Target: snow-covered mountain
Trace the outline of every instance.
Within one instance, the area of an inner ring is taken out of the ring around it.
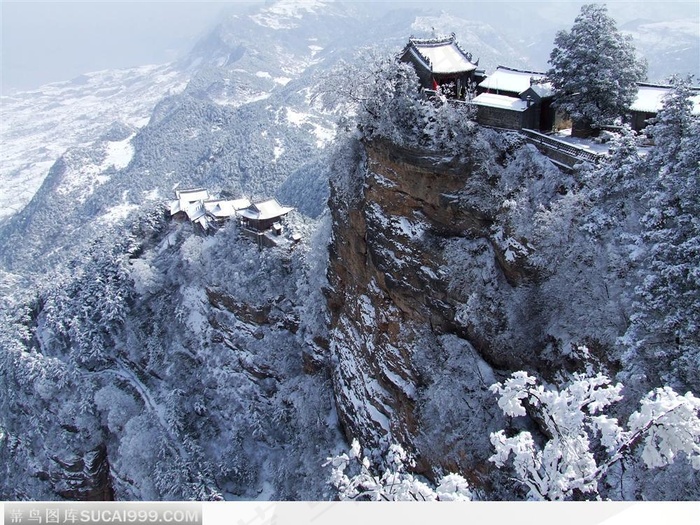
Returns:
[[[226,19],[174,65],[86,75],[83,88],[67,83],[16,96],[7,107],[19,113],[3,131],[10,140],[14,173],[35,173],[38,188],[27,205],[7,215],[0,227],[0,494],[0,499],[330,499],[324,460],[354,436],[375,452],[397,440],[418,456],[417,471],[428,476],[457,469],[490,498],[512,498],[521,489],[491,463],[489,433],[507,424],[488,386],[519,368],[534,370],[553,383],[578,367],[598,366],[612,374],[623,368],[618,340],[625,330],[634,296],[633,274],[622,261],[629,247],[617,211],[627,209],[617,188],[576,196],[582,180],[562,172],[520,137],[479,128],[460,112],[423,103],[429,117],[409,130],[435,143],[394,143],[379,135],[363,142],[348,125],[334,142],[339,115],[325,110],[315,94],[334,90],[343,77],[328,71],[349,62],[346,71],[358,71],[370,61],[368,46],[397,53],[408,37],[450,32],[487,67],[529,64],[522,40],[497,32],[489,24],[425,9],[392,10],[362,3],[283,0]],[[196,185],[225,197],[276,198],[297,208],[287,224],[302,240],[263,251],[232,221],[211,236],[198,235],[190,223],[171,220],[162,207],[176,189]],[[696,498],[697,476],[679,467],[656,484],[651,477],[601,488],[606,497]],[[617,173],[588,172],[583,166],[580,176],[616,179]],[[41,109],[34,127],[22,128],[33,107]],[[546,439],[534,417],[522,426]],[[611,209],[588,209],[597,198]],[[52,163],[46,174],[30,166]],[[678,479],[686,479],[684,492],[674,490]],[[35,146],[45,140],[54,143],[47,151]]]
[[[154,106],[165,96],[181,92],[186,85],[187,75],[172,66],[147,66],[124,70],[110,70],[84,74],[70,81],[49,84],[33,91],[12,93],[0,96],[0,139],[2,143],[0,170],[0,222],[23,209],[40,187],[54,162],[69,148],[88,146],[96,141],[104,142],[106,147],[109,138],[106,134],[112,126],[127,126],[135,131],[147,124]],[[112,160],[107,159],[104,168],[112,165],[120,169],[127,165],[126,153],[119,154],[114,150]]]
[[[167,66],[93,74],[71,82],[16,96],[2,107],[10,116],[4,124],[4,139],[9,145],[5,188],[12,188],[31,177],[32,184],[2,194],[7,204],[0,237],[4,262],[15,268],[29,260],[52,264],[38,256],[48,253],[60,258],[67,254],[64,248],[79,230],[83,239],[97,234],[102,226],[123,218],[141,204],[168,198],[175,185],[205,185],[213,191],[261,197],[288,194],[292,204],[307,213],[319,214],[327,194],[322,176],[325,147],[334,135],[336,116],[323,113],[312,101],[312,90],[318,87],[322,75],[341,60],[356,60],[357,49],[373,46],[393,53],[401,49],[408,34],[431,35],[433,27],[464,32],[467,45],[487,63],[508,62],[515,51],[487,25],[421,10],[373,11],[368,5],[333,2],[280,2],[225,19],[177,63]],[[64,155],[54,166],[50,159]],[[47,219],[57,213],[61,220]]]
[[[641,55],[648,58],[649,66],[648,78],[654,82],[664,82],[673,74],[694,75],[697,81],[700,76],[700,18],[665,20],[636,20],[621,26],[622,31],[632,36],[636,48]]]

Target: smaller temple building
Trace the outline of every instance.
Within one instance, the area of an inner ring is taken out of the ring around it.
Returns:
[[[646,83],[638,83],[638,90],[635,99],[630,107],[630,127],[634,130],[638,132],[647,126],[650,119],[654,118],[663,106],[664,98],[670,94],[673,89],[671,86]],[[692,88],[697,94],[691,97],[693,104],[693,114],[700,115],[700,88]]]
[[[203,232],[209,232],[214,230],[229,219],[237,216],[238,210],[249,207],[252,203],[246,198],[231,200],[212,199],[208,190],[202,188],[175,190],[176,199],[170,202],[167,206],[172,218],[176,220],[189,221]]]
[[[556,113],[552,105],[554,98],[554,91],[551,85],[546,82],[545,73],[516,69],[503,66],[498,66],[495,72],[479,83],[477,87],[477,96],[471,101],[477,108],[477,120],[480,124],[509,129],[521,129],[525,128],[543,132],[550,132],[554,125]]]
[[[243,226],[261,233],[271,229],[276,235],[281,235],[283,228],[281,220],[295,208],[282,206],[275,198],[252,204],[248,207],[237,212]]]
[[[424,89],[436,91],[440,88],[455,98],[465,99],[470,85],[480,82],[484,77],[484,71],[478,69],[478,59],[473,62],[471,53],[467,53],[459,46],[453,33],[449,37],[429,39],[419,39],[411,37],[408,43],[399,55],[399,60],[413,65]]]
[[[232,200],[212,199],[207,189],[198,188],[176,191],[177,199],[168,203],[166,207],[174,220],[190,221],[194,225],[196,230],[206,234],[215,232],[223,223],[232,218],[237,218],[242,236],[253,240],[260,246],[276,246],[281,243],[288,242],[297,243],[300,239],[300,235],[290,231],[285,237],[285,218],[295,208],[282,205],[274,198],[252,203],[248,198],[241,198]]]

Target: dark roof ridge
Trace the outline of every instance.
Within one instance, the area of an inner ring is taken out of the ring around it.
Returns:
[[[429,38],[418,38],[411,36],[409,38],[409,42],[410,44],[427,46],[434,45],[434,46],[447,44],[450,43],[455,43],[456,37],[454,32],[449,35],[445,36]]]
[[[637,82],[637,86],[642,87],[660,88],[667,89],[673,89],[675,86],[668,84],[661,84],[646,82]],[[700,91],[700,86],[690,86],[690,91]]]
[[[509,71],[514,72],[529,74],[540,75],[546,76],[546,72],[542,72],[520,69],[507,66],[499,65],[496,67],[496,71],[500,69]]]

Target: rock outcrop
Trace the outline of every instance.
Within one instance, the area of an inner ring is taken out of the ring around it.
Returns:
[[[386,441],[399,441],[418,457],[417,469],[449,468],[475,474],[491,469],[487,462],[489,430],[502,421],[488,387],[494,380],[493,367],[511,368],[521,365],[525,356],[501,350],[494,335],[512,321],[504,308],[494,307],[490,319],[477,319],[464,313],[465,286],[458,286],[461,268],[455,268],[455,256],[470,259],[456,264],[484,274],[483,279],[500,295],[511,293],[517,285],[531,278],[530,271],[494,240],[494,220],[499,210],[473,206],[467,197],[470,177],[484,176],[476,161],[445,157],[432,152],[403,149],[388,143],[375,142],[359,147],[358,169],[350,176],[361,180],[340,180],[332,184],[330,207],[333,219],[333,237],[330,249],[328,305],[331,315],[331,349],[336,396],[340,418],[348,438],[358,438],[364,443],[376,445]],[[467,283],[466,288],[475,293],[483,283]],[[478,182],[488,190],[489,180]]]
[[[46,475],[51,481],[57,494],[63,498],[74,501],[112,501],[114,497],[110,476],[110,470],[106,447],[104,445],[100,445],[82,456],[74,456],[67,459],[56,456],[52,458],[58,468],[56,472],[51,476]]]

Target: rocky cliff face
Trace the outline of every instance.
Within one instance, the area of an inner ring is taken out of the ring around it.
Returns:
[[[529,313],[522,289],[535,277],[514,248],[527,249],[513,239],[503,240],[503,229],[499,227],[500,199],[505,174],[512,170],[513,159],[535,154],[521,144],[502,145],[493,133],[481,149],[459,160],[432,152],[403,149],[388,143],[357,144],[355,171],[333,183],[331,201],[333,228],[328,277],[331,290],[327,294],[331,320],[331,348],[338,410],[347,435],[371,444],[397,440],[412,449],[419,459],[417,468],[457,468],[475,476],[490,468],[487,462],[489,430],[502,423],[488,386],[495,381],[494,368],[510,369],[523,367],[540,341],[504,343],[499,337],[503,332],[519,333],[513,328]],[[515,157],[507,148],[521,150]]]

